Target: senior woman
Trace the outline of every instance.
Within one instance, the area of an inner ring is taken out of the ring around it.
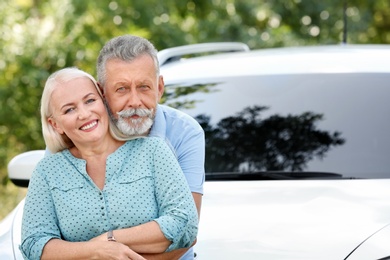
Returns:
[[[44,88],[41,101],[41,115],[43,135],[48,148],[53,154],[45,157],[38,163],[31,178],[25,203],[22,227],[22,243],[20,247],[24,257],[30,259],[144,259],[141,254],[153,254],[191,246],[196,239],[198,219],[195,205],[183,174],[175,156],[162,139],[148,137],[124,141],[117,137],[115,126],[111,123],[97,83],[91,75],[75,68],[66,68],[56,72],[49,77]]]

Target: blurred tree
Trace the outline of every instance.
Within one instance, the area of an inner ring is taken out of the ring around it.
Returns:
[[[331,0],[320,2],[305,0],[203,0],[181,1],[167,0],[163,1],[149,0],[138,1],[132,0],[92,1],[66,0],[1,0],[0,5],[0,100],[1,104],[0,117],[0,181],[4,186],[8,183],[6,168],[8,161],[15,155],[26,150],[43,149],[44,145],[41,135],[39,117],[39,103],[42,87],[49,74],[60,68],[68,66],[76,66],[94,75],[96,58],[100,49],[107,40],[115,36],[127,33],[136,34],[150,39],[158,49],[192,43],[219,41],[239,41],[247,43],[251,48],[259,48],[283,46],[325,44],[336,44],[341,41],[343,29],[343,1]],[[350,2],[346,11],[348,19],[348,43],[390,43],[390,4],[388,0],[355,0]]]

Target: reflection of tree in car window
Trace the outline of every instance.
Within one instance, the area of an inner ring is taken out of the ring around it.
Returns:
[[[197,103],[202,102],[202,100],[186,99],[184,98],[194,93],[205,93],[218,92],[215,88],[219,83],[210,83],[208,84],[195,84],[187,86],[188,85],[182,86],[177,86],[173,87],[169,85],[165,86],[165,91],[161,100],[161,103],[164,103],[169,106],[173,107],[177,109],[187,109],[194,108]]]
[[[205,130],[206,138],[206,172],[241,172],[264,171],[300,171],[304,169],[307,163],[315,157],[322,159],[332,146],[342,145],[345,141],[337,131],[332,133],[320,130],[316,128],[316,122],[323,120],[323,115],[310,112],[306,112],[299,115],[289,115],[285,116],[273,115],[265,119],[261,119],[260,113],[269,108],[258,106],[254,106],[245,108],[234,116],[227,117],[222,119],[214,126],[210,124],[210,117],[203,114],[195,117]]]

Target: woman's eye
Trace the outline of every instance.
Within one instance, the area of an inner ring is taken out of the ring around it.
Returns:
[[[92,103],[96,101],[97,100],[92,98],[90,99],[89,99],[85,102],[88,104]]]
[[[64,114],[67,114],[75,110],[73,109],[75,108],[67,108],[64,112]]]

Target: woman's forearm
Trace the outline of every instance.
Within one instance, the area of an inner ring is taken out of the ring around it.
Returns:
[[[136,252],[141,254],[144,253],[148,253],[152,254],[165,252],[171,243],[164,235],[161,230],[158,224],[154,221],[151,221],[144,224],[139,225],[134,227],[115,230],[113,230],[113,234],[117,242],[121,243],[129,247]],[[107,233],[105,233],[92,240],[107,241]]]
[[[144,260],[144,258],[132,250],[128,247],[122,244],[108,241],[98,241],[76,242],[70,242],[58,239],[51,239],[45,246],[42,253],[41,260],[65,260],[92,259],[96,260],[103,259],[101,260],[114,259],[134,259]]]
[[[74,259],[81,259],[89,257],[91,258],[92,254],[94,253],[92,249],[93,244],[89,245],[88,242],[70,242],[58,239],[50,239],[46,244],[43,249],[41,260]]]

